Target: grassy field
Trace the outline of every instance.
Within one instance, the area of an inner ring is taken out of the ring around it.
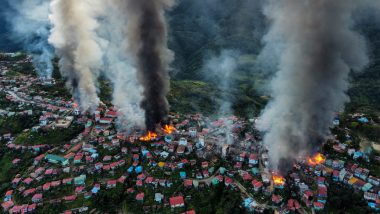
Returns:
[[[0,157],[0,184],[8,180],[9,174],[8,176],[8,172],[12,167],[12,161],[13,159],[11,155],[9,154],[5,154]]]

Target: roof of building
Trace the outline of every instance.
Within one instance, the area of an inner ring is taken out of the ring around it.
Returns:
[[[169,201],[171,206],[175,206],[184,204],[184,200],[183,196],[175,196],[177,197],[173,197],[169,198]]]
[[[63,162],[67,160],[66,158],[59,156],[51,154],[47,154],[49,155],[46,155],[45,159],[51,160],[59,162]]]

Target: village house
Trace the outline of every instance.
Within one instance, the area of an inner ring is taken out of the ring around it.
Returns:
[[[172,209],[173,208],[184,207],[185,205],[183,196],[175,196],[177,197],[173,197],[169,198],[169,202]]]
[[[143,193],[138,193],[136,196],[136,200],[140,202],[143,202],[145,197],[145,194]]]
[[[107,182],[107,189],[111,189],[116,187],[117,183],[117,180],[110,180],[108,181]]]
[[[154,198],[155,202],[159,203],[162,203],[163,199],[164,199],[164,195],[160,193],[155,193],[155,200]]]
[[[35,194],[32,198],[32,202],[34,203],[38,203],[42,201],[43,196],[40,192],[39,194]]]
[[[68,165],[68,159],[55,155],[49,154],[48,155],[47,154],[45,158],[49,163],[58,164],[64,165],[62,166]]]

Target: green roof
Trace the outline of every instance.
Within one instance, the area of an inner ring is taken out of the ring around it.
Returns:
[[[254,175],[259,174],[260,174],[260,170],[257,168],[252,168],[251,170]]]
[[[81,175],[78,177],[74,178],[74,181],[76,185],[80,185],[85,183],[86,177],[86,175]]]
[[[50,160],[48,161],[58,162],[62,162],[62,163],[66,161],[67,161],[67,159],[63,157],[55,155],[49,154],[47,155],[46,155],[45,159]]]

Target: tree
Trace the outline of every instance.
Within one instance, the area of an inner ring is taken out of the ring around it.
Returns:
[[[351,214],[360,213],[364,214],[367,213],[373,213],[367,205],[362,196],[362,195],[347,187],[339,184],[333,184],[329,186],[328,190],[327,209],[325,210],[338,210],[342,213],[353,213]]]

